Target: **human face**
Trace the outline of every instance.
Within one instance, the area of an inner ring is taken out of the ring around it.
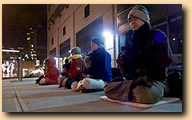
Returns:
[[[142,20],[134,16],[129,19],[129,23],[131,27],[132,30],[135,31],[139,29],[144,23]]]
[[[93,42],[91,42],[91,46],[90,44],[92,51],[93,49],[93,51],[98,49],[99,46],[95,43]]]

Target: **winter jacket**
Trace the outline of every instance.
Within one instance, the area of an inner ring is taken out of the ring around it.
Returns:
[[[69,69],[65,69],[65,71],[69,76],[70,78],[74,78],[80,80],[86,77],[86,74],[84,73],[85,67],[85,63],[82,59],[80,54],[74,54],[72,57],[72,61],[71,61]]]
[[[110,82],[112,78],[111,63],[111,55],[107,52],[105,51],[104,47],[100,46],[99,47],[98,49],[93,51],[89,56],[89,58],[91,61],[91,66],[88,70],[88,74],[92,76],[92,78],[97,79],[101,79],[109,83]]]
[[[107,97],[113,99],[124,101],[130,101],[139,103],[152,104],[157,102],[161,100],[164,95],[164,91],[167,91],[165,84],[165,72],[165,68],[171,64],[172,60],[170,47],[167,38],[163,32],[159,30],[150,30],[150,24],[146,23],[136,31],[134,32],[131,30],[127,33],[126,38],[125,46],[123,51],[119,54],[117,62],[120,69],[122,73],[126,78],[127,80],[120,77],[115,79],[104,87],[104,92]]]
[[[129,76],[129,79],[137,79],[138,77],[147,76],[154,80],[161,80],[165,79],[165,68],[169,66],[171,64],[172,60],[172,55],[168,40],[165,34],[160,30],[153,30],[151,29],[149,24],[145,23],[144,25],[140,27],[137,31],[134,32],[131,30],[126,34],[125,49],[124,51],[120,53],[119,58],[120,58],[124,61],[119,66],[123,67],[120,69],[126,74]],[[118,59],[119,61],[118,60],[119,64],[120,59]]]
[[[45,60],[48,60],[50,62],[47,64],[48,68],[49,69],[45,70],[45,77],[43,78],[45,78],[47,83],[50,84],[57,84],[57,80],[59,76],[59,72],[55,65],[55,63],[54,58],[50,57],[49,57]]]

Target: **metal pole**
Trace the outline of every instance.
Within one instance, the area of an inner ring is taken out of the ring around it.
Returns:
[[[21,59],[22,53],[21,55],[21,51],[20,49],[19,58],[19,64],[18,68],[19,72],[19,76],[18,80],[22,81],[22,70]]]
[[[112,5],[113,9],[113,32],[114,38],[113,36],[114,43],[113,47],[114,45],[114,67],[117,67],[116,60],[117,55],[118,57],[117,44],[117,5],[115,4]]]

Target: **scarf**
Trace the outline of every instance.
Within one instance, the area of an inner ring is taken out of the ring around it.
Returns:
[[[73,56],[72,54],[72,59],[75,59],[82,58],[82,55],[80,54],[74,54]]]

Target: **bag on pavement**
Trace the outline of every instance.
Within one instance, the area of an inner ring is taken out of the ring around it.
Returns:
[[[173,97],[177,97],[181,99],[182,99],[182,65],[173,65],[169,66],[166,70],[167,81],[169,84],[169,91],[168,96]]]

